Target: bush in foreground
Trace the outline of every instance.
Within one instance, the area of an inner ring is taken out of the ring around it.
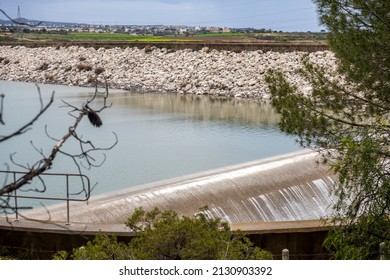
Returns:
[[[231,231],[227,223],[215,218],[211,218],[201,212],[191,217],[180,216],[173,211],[161,211],[156,208],[151,211],[147,212],[138,207],[126,223],[138,235],[127,244],[118,242],[116,238],[102,234],[98,234],[94,240],[83,247],[75,249],[70,257],[71,259],[87,259],[102,260],[117,259],[162,260],[239,260],[272,259],[272,254],[255,246],[241,231]],[[60,252],[53,258],[58,259],[65,259],[69,257],[65,252]]]

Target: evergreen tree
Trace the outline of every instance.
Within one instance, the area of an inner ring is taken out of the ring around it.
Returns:
[[[281,115],[280,127],[284,131],[298,136],[301,145],[319,151],[322,155],[323,162],[330,165],[338,178],[334,191],[338,198],[332,219],[336,226],[324,243],[330,250],[334,250],[334,257],[346,259],[370,259],[378,257],[379,242],[389,243],[390,235],[390,104],[390,0],[315,0],[321,22],[329,29],[329,45],[338,60],[337,70],[324,69],[310,63],[308,57],[304,58],[304,66],[301,73],[312,84],[312,92],[306,96],[280,72],[270,71],[266,77],[272,96],[272,103]]]

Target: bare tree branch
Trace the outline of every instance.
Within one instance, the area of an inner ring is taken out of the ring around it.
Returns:
[[[4,141],[8,140],[15,136],[23,134],[28,131],[31,127],[45,112],[51,106],[54,101],[54,92],[53,92],[49,101],[46,105],[43,104],[42,95],[41,97],[40,90],[38,91],[39,95],[39,99],[41,106],[40,110],[34,118],[30,121],[12,133],[8,135],[0,135],[0,143]],[[1,100],[1,107],[3,104],[3,97]],[[1,114],[0,116],[0,121],[1,119]],[[1,109],[0,114],[2,111]]]
[[[92,110],[90,107],[92,101],[95,100],[98,94],[98,82],[96,77],[96,87],[94,95],[89,99],[82,106],[78,107],[64,101],[65,106],[72,109],[68,114],[72,115],[75,119],[65,134],[61,137],[55,138],[49,135],[46,126],[45,131],[47,137],[56,142],[48,155],[45,155],[43,150],[37,147],[31,142],[33,148],[42,158],[30,166],[25,166],[14,161],[14,153],[10,155],[11,161],[16,165],[26,170],[24,174],[13,182],[5,185],[0,189],[0,196],[9,194],[22,187],[31,183],[35,177],[41,182],[42,189],[30,189],[36,192],[45,192],[47,187],[41,175],[51,168],[57,155],[61,154],[70,158],[75,164],[81,175],[81,166],[88,169],[101,166],[104,162],[106,158],[104,151],[111,150],[118,142],[117,134],[113,133],[115,138],[114,143],[108,147],[103,148],[95,146],[91,140],[85,140],[80,137],[77,132],[78,127],[82,119],[87,115],[92,125],[99,127],[102,123],[98,113],[112,106],[107,104],[108,92],[107,84],[103,99],[103,104],[100,108],[93,112],[95,119],[91,120],[90,114]],[[46,111],[53,101],[53,94],[49,103],[45,105],[43,104],[39,86],[38,91],[40,95],[41,109],[39,113],[33,120],[11,135],[7,139],[22,133],[30,126],[34,123],[36,119]],[[71,139],[78,141],[80,153],[70,153],[63,150],[64,144]],[[0,203],[0,209],[11,208],[6,196],[1,198]],[[103,152],[103,160],[99,162],[91,155],[95,152]],[[83,187],[78,193],[86,192],[84,182],[82,182]],[[96,125],[97,117],[100,121],[100,125]],[[83,162],[87,163],[84,166]]]
[[[5,125],[5,123],[3,119],[3,104],[5,95],[4,94],[0,94],[0,124]]]

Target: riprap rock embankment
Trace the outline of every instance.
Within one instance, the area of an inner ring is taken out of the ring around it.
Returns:
[[[303,52],[291,52],[281,53],[277,52],[245,51],[239,53],[227,51],[218,51],[205,48],[199,51],[185,50],[170,51],[153,47],[144,49],[130,48],[95,49],[75,46],[54,48],[54,47],[35,48],[0,46],[0,80],[6,80],[81,86],[89,86],[93,85],[95,73],[103,70],[111,88],[133,90],[144,92],[169,92],[189,94],[265,98],[269,97],[268,88],[264,80],[265,75],[269,69],[278,69],[284,72],[291,81],[298,86],[305,93],[310,91],[310,85],[296,71],[302,67]],[[332,52],[326,51],[307,53],[311,61],[327,68],[335,68],[336,60]]]

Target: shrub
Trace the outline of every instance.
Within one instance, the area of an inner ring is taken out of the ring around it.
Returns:
[[[99,75],[105,71],[106,70],[102,67],[97,67],[95,70],[95,74],[98,75]]]
[[[77,69],[80,71],[90,71],[94,68],[90,65],[86,64],[79,64],[78,66],[77,64]]]
[[[145,212],[142,208],[138,208],[126,223],[130,228],[139,233],[138,237],[133,239],[130,244],[137,259],[161,259],[165,260],[216,259],[238,260],[253,259],[273,259],[271,254],[253,245],[249,238],[239,231],[231,231],[227,223],[217,218],[210,218],[202,212],[191,217],[181,217],[173,211],[166,211],[162,212],[156,208],[149,212]]]
[[[0,63],[4,63],[2,64],[6,65],[10,63],[10,60],[8,58],[0,57]]]
[[[45,62],[44,63],[36,69],[39,71],[44,71],[48,69],[49,68],[49,64]]]
[[[135,259],[144,260],[241,260],[272,259],[272,254],[253,245],[253,244],[245,234],[239,231],[231,231],[228,224],[217,218],[210,218],[202,212],[191,217],[181,217],[173,211],[161,211],[157,208],[148,212],[139,207],[127,221],[126,225],[136,232],[137,236],[132,239],[129,244],[118,242],[115,236],[109,236],[99,233],[94,240],[87,243],[87,245],[73,250],[73,254],[70,256],[65,252],[60,252],[55,255],[53,259],[65,259],[70,258],[82,260]]]

